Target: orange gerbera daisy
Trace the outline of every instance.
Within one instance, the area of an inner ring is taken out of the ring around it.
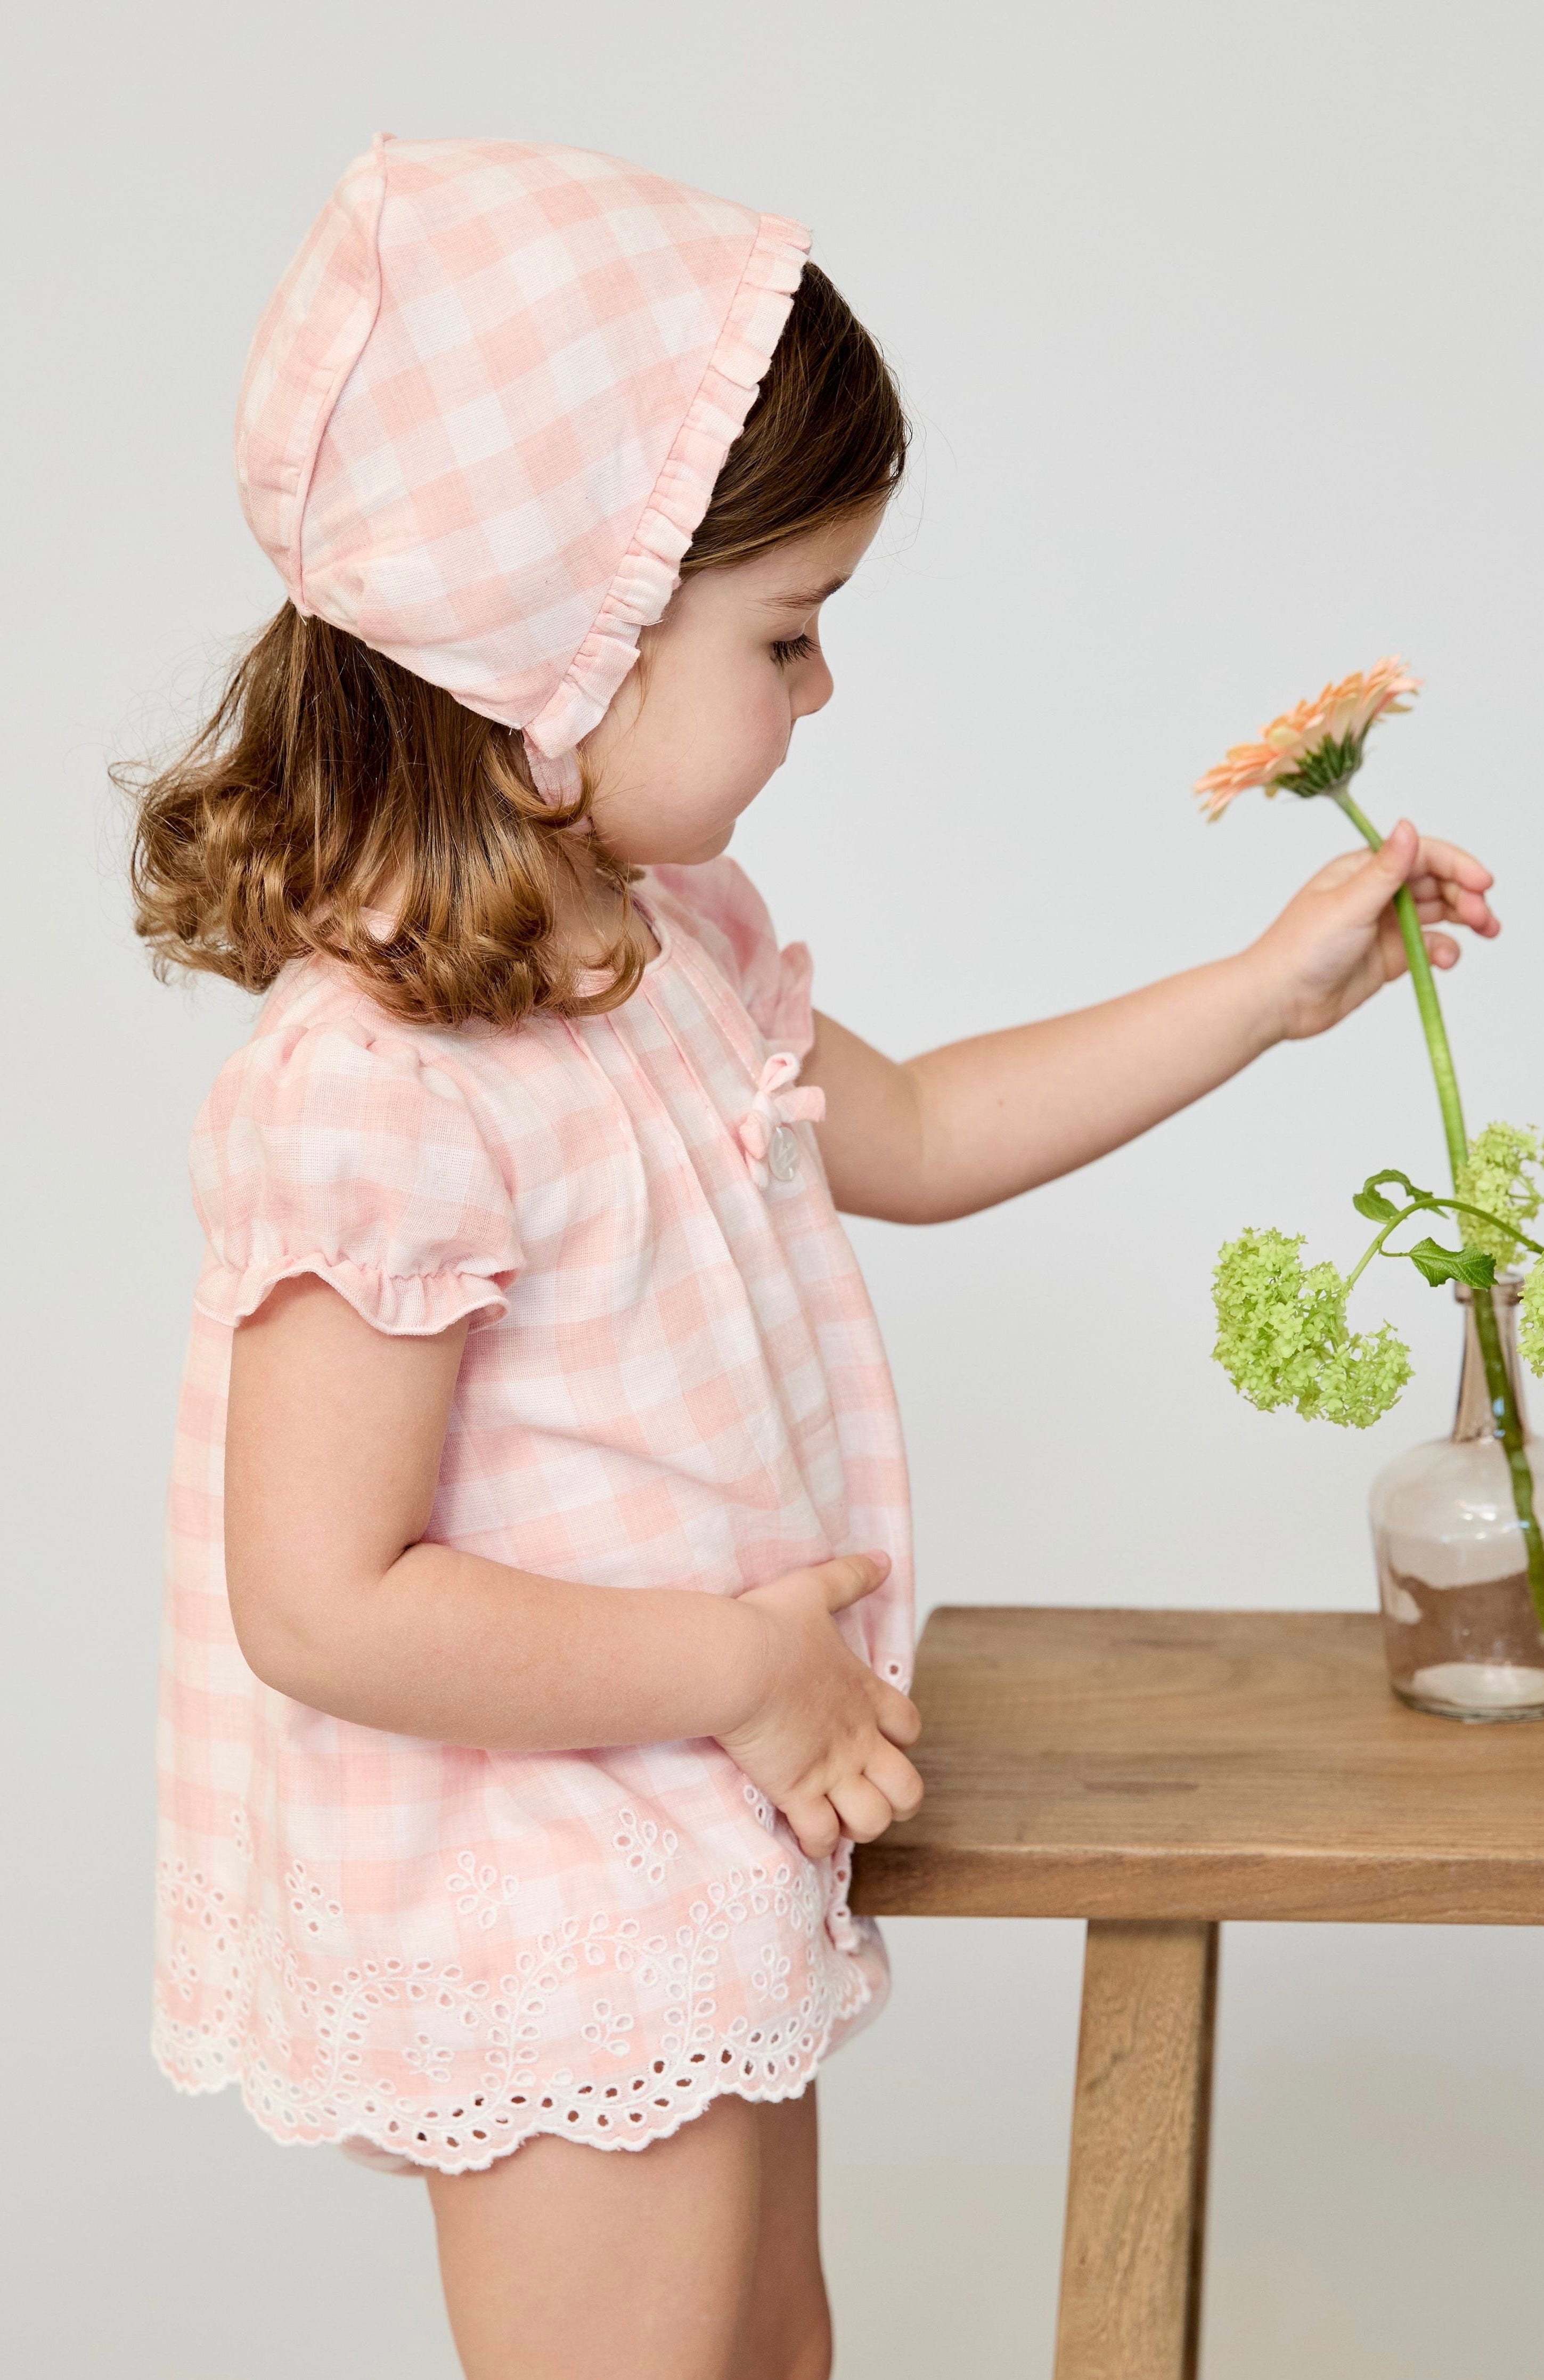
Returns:
[[[1271,795],[1283,785],[1305,796],[1330,792],[1347,783],[1361,765],[1366,736],[1380,717],[1406,710],[1420,684],[1396,657],[1385,657],[1365,672],[1356,672],[1277,718],[1262,730],[1260,742],[1231,747],[1222,762],[1201,776],[1196,787],[1212,821],[1219,818],[1237,794],[1257,785]]]

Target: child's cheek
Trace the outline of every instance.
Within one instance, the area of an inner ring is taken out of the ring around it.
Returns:
[[[759,790],[785,758],[791,728],[788,702],[781,676],[770,680],[762,672],[742,686],[736,726],[738,747],[736,775],[748,783],[751,792]]]

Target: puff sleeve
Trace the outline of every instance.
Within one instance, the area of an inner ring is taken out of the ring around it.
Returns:
[[[802,1060],[813,1046],[814,1026],[811,992],[813,964],[808,945],[796,941],[780,949],[767,904],[745,872],[730,858],[723,857],[689,868],[659,868],[651,871],[690,910],[693,928],[723,968],[770,1050],[786,1050]]]
[[[815,1032],[811,993],[813,964],[808,946],[799,941],[779,948],[772,936],[769,917],[767,941],[747,976],[744,996],[748,1009],[770,1048],[788,1050],[802,1061],[813,1045]]]
[[[366,1321],[388,1335],[433,1335],[468,1315],[476,1327],[500,1318],[521,1260],[511,1187],[444,1051],[396,1033],[375,1036],[355,1018],[259,1035],[223,1069],[195,1127],[190,1155],[194,1199],[210,1251],[194,1301],[203,1314],[232,1327],[255,1312],[277,1282],[312,1273],[339,1292]]]

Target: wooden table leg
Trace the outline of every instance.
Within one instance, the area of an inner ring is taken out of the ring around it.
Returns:
[[[1218,1946],[1216,1924],[1089,1921],[1088,1931],[1054,2380],[1194,2380],[1197,2374]]]

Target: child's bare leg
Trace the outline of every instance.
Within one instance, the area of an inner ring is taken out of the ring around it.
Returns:
[[[741,2380],[735,2360],[757,2265],[761,2175],[761,2109],[728,2095],[670,2137],[638,2152],[609,2151],[545,2137],[529,2142],[481,2174],[429,2177],[447,2309],[467,2380]]]
[[[760,2137],[760,2217],[754,2272],[735,2371],[735,2380],[829,2380],[833,2338],[820,2253],[818,2216],[816,2091],[812,2082],[799,2099],[756,2109]]]

